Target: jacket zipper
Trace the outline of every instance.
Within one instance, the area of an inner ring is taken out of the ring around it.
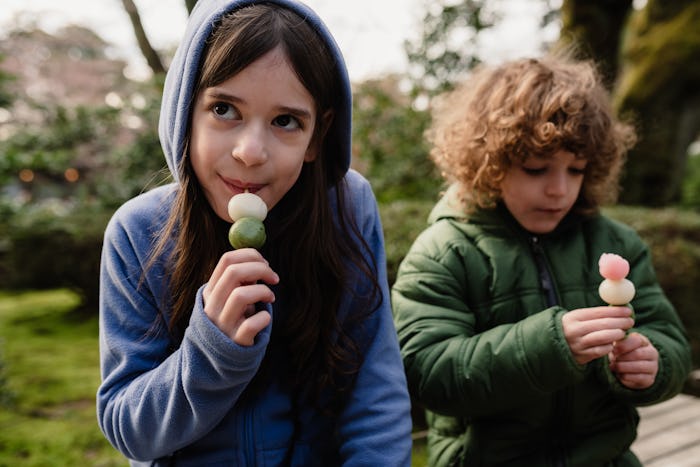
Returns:
[[[538,237],[532,236],[530,240],[531,247],[534,254],[534,258],[537,266],[540,283],[540,285],[544,292],[547,306],[550,307],[558,304],[553,280],[550,273],[543,248]]]
[[[570,428],[566,422],[570,416],[571,412],[571,391],[565,388],[556,392],[555,397],[553,411],[553,416],[550,422],[553,451],[552,456],[552,462],[555,467],[566,467],[566,446],[565,439]],[[538,236],[530,236],[530,244],[535,262],[537,267],[540,284],[544,294],[547,306],[550,307],[557,305],[558,301],[553,279],[547,262],[545,253]]]

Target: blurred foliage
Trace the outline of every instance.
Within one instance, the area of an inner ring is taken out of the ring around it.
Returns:
[[[143,191],[144,187],[165,181],[156,179],[159,170],[165,165],[156,131],[160,97],[155,93],[158,83],[146,83],[142,88],[147,94],[138,94],[138,106],[125,104],[118,108],[106,105],[98,106],[80,106],[68,109],[58,104],[48,104],[32,107],[41,113],[41,124],[30,122],[16,124],[13,132],[0,147],[0,183],[6,186],[3,196],[19,198],[19,202],[41,203],[48,192],[50,196],[73,201],[80,199],[85,202],[99,202],[111,208]],[[78,180],[68,179],[67,170],[75,170]],[[138,130],[127,131],[126,121],[138,126]]]
[[[700,211],[700,142],[694,145],[691,145],[691,149],[695,149],[698,151],[691,151],[689,155],[684,173],[685,173],[682,184],[681,205],[688,208],[693,208]]]
[[[436,202],[430,200],[399,200],[391,202],[380,204],[379,207],[384,231],[388,281],[392,285],[395,281],[399,265],[415,239],[428,225],[427,221],[429,212]]]
[[[158,126],[161,96],[164,76],[158,75],[147,82],[142,84],[139,89],[138,107],[132,105],[122,109],[122,113],[128,112],[134,120],[138,122],[139,127],[127,145],[116,145],[105,156],[105,162],[108,168],[97,192],[102,203],[108,206],[115,207],[144,191],[159,185],[173,181],[166,165],[158,135]]]
[[[449,0],[425,1],[421,29],[416,40],[408,40],[403,43],[409,61],[412,66],[409,75],[413,83],[413,96],[425,94],[431,96],[451,89],[455,81],[464,75],[464,72],[481,62],[477,49],[477,38],[480,31],[492,27],[498,19],[498,14],[488,8],[489,2],[485,0],[464,0],[456,2]]]
[[[88,150],[97,154],[106,152],[109,147],[109,138],[105,136],[115,132],[118,124],[118,111],[108,107],[94,108],[80,107],[69,109],[59,105],[36,109],[42,112],[42,124],[29,122],[18,125],[13,135],[4,141],[0,149],[0,183],[6,184],[16,179],[21,170],[31,170],[35,176],[43,176],[50,180],[57,180],[63,183],[65,169],[81,165],[80,154],[84,146],[89,146]]]
[[[414,199],[434,199],[442,181],[438,172],[428,157],[428,148],[423,138],[423,134],[429,122],[430,117],[427,111],[418,110],[412,107],[406,96],[399,91],[399,80],[394,77],[387,77],[382,80],[374,80],[363,82],[354,90],[353,129],[353,158],[361,165],[360,169],[371,182],[378,200],[382,202],[405,198]]]
[[[9,107],[12,103],[14,99],[14,95],[8,90],[7,85],[10,82],[15,80],[17,78],[13,75],[5,71],[0,68],[0,108],[4,108]],[[4,55],[0,53],[0,65],[4,59]]]

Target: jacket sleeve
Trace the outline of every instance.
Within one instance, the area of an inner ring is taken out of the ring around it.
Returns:
[[[681,391],[691,369],[691,351],[686,331],[675,310],[658,283],[649,249],[635,233],[630,232],[626,237],[625,253],[621,253],[630,261],[630,273],[629,278],[635,285],[636,293],[631,304],[635,313],[635,326],[629,331],[640,333],[647,337],[659,353],[659,368],[655,382],[651,387],[643,390],[631,389],[623,386],[609,369],[607,364],[601,365],[599,371],[616,396],[638,405],[645,405],[657,403],[673,397]]]
[[[368,183],[363,180],[359,187],[351,190],[352,202],[361,235],[369,246],[377,271],[377,279],[381,287],[381,303],[364,324],[367,337],[362,364],[352,393],[339,421],[340,453],[344,466],[409,466],[411,457],[411,436],[412,424],[410,410],[410,401],[391,313],[386,273],[383,232],[374,197]]]
[[[135,460],[149,460],[168,455],[201,437],[212,429],[232,407],[260,364],[269,336],[269,328],[259,335],[253,347],[242,347],[235,344],[208,320],[203,310],[201,288],[196,298],[196,304],[180,348],[170,354],[168,334],[153,327],[162,311],[158,309],[158,293],[148,286],[163,281],[162,277],[142,276],[143,246],[140,229],[127,228],[128,223],[118,218],[112,220],[106,231],[102,257],[100,288],[100,353],[102,381],[97,394],[98,423],[109,441],[126,456]]]
[[[548,308],[515,323],[498,325],[482,331],[477,328],[476,310],[470,309],[466,299],[468,293],[466,284],[471,281],[471,288],[489,290],[489,278],[487,260],[463,241],[450,245],[451,234],[440,229],[450,229],[449,223],[444,222],[433,225],[419,236],[401,264],[392,292],[394,315],[409,386],[414,396],[430,411],[453,416],[475,417],[524,406],[531,400],[538,399],[563,387],[583,380],[586,369],[575,362],[563,337],[560,315],[565,311],[559,307]]]

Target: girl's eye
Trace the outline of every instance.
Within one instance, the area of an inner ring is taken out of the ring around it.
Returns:
[[[231,120],[236,119],[238,115],[234,107],[229,104],[222,102],[218,102],[213,105],[212,110],[216,117],[222,119],[227,120]]]
[[[284,114],[286,115],[281,115],[277,117],[273,120],[273,124],[284,129],[288,130],[292,130],[302,128],[301,122],[293,116],[288,114]]]
[[[569,167],[569,172],[574,175],[584,175],[585,173],[585,168],[583,168],[571,167],[570,169]]]

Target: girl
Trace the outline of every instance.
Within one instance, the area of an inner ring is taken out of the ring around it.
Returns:
[[[98,422],[109,441],[136,465],[361,465],[404,466],[410,464],[410,405],[388,300],[382,231],[373,194],[366,180],[350,169],[351,91],[342,56],[329,32],[312,10],[294,1],[199,0],[166,78],[159,130],[167,162],[176,182],[143,194],[120,207],[106,229],[102,261],[100,342],[102,382],[97,395]],[[265,223],[267,241],[260,251],[247,248],[232,251],[226,236],[231,222],[226,207],[231,196],[246,191],[259,195],[270,210]]]
[[[434,146],[431,154],[451,185],[430,215],[431,225],[418,237],[400,267],[392,298],[399,339],[410,388],[427,412],[430,465],[507,466],[630,466],[641,465],[629,448],[635,438],[638,416],[634,405],[657,403],[679,393],[690,368],[690,349],[678,317],[656,281],[649,250],[633,230],[601,215],[597,207],[614,195],[624,153],[634,143],[633,129],[613,118],[605,91],[592,64],[548,56],[542,60],[524,59],[480,70],[438,106],[429,136]],[[634,319],[628,306],[606,306],[598,296],[600,255],[615,252],[631,261],[631,279],[637,289]]]

